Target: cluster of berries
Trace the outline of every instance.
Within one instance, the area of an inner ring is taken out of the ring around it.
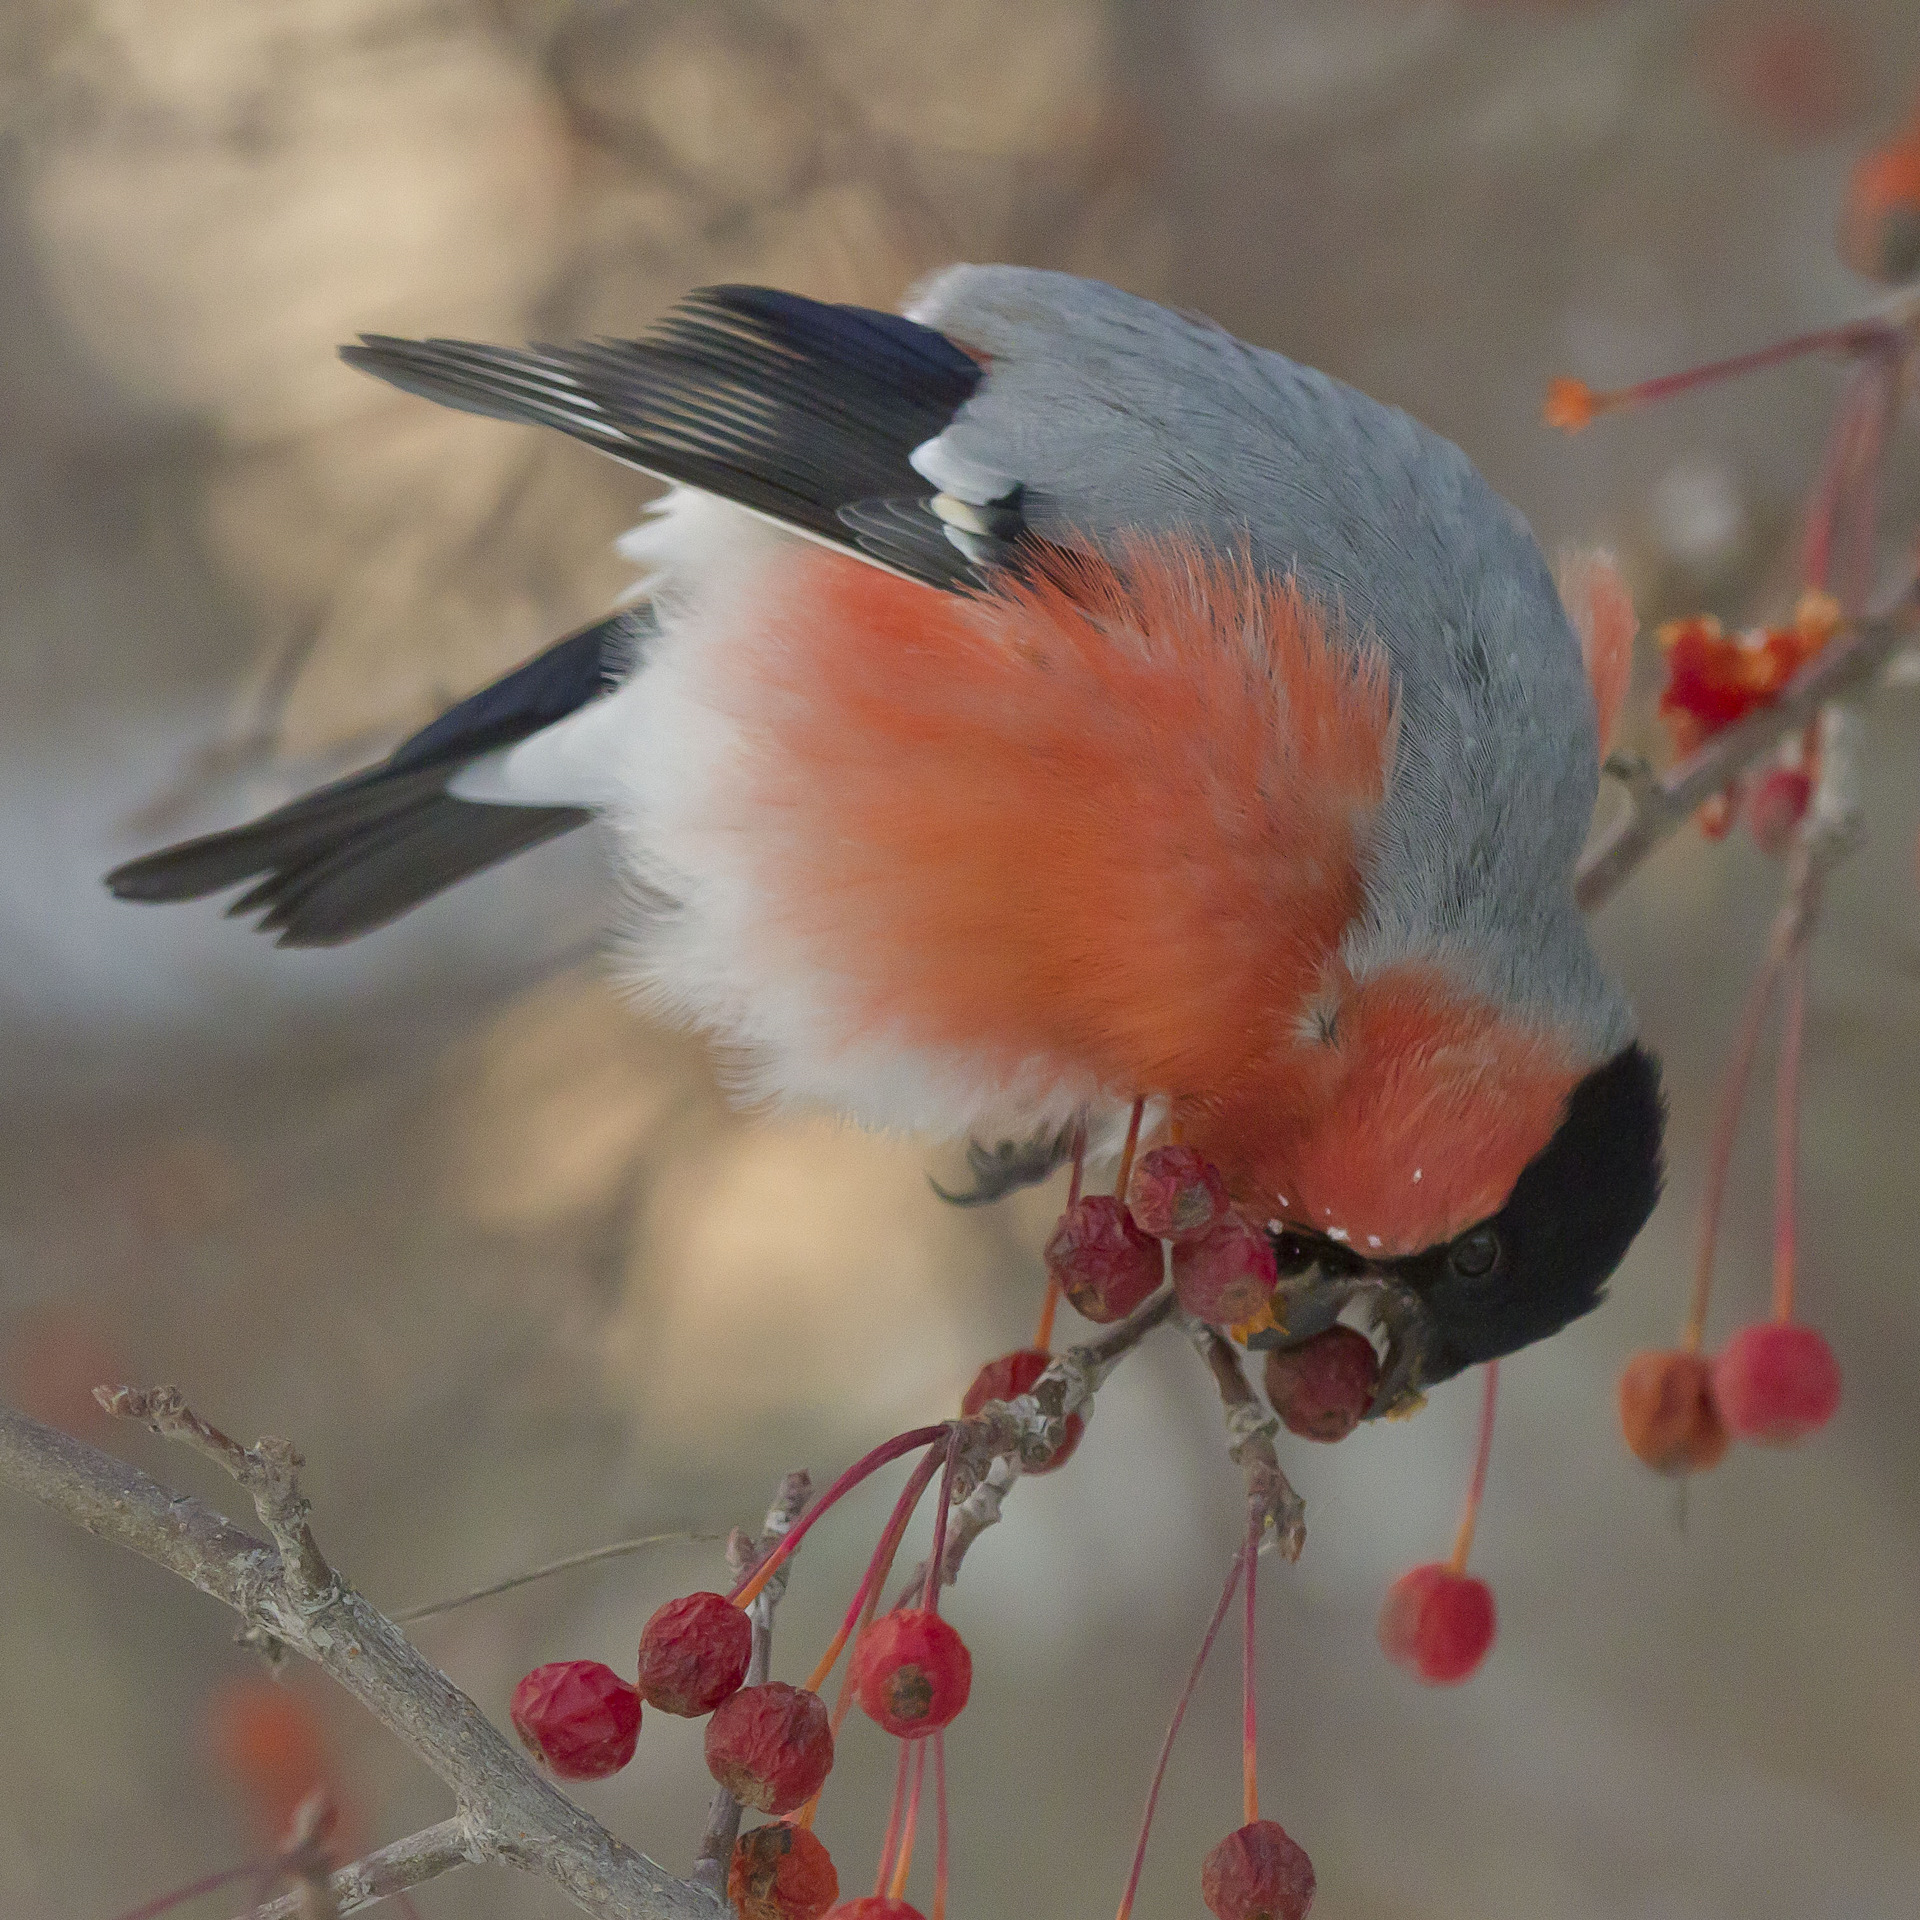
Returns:
[[[1838,1409],[1841,1387],[1839,1368],[1828,1342],[1813,1328],[1791,1322],[1769,1321],[1741,1328],[1718,1355],[1709,1357],[1688,1348],[1644,1351],[1632,1357],[1619,1382],[1619,1413],[1627,1445],[1636,1456],[1661,1473],[1680,1475],[1711,1468],[1723,1457],[1733,1439],[1774,1446],[1794,1444],[1824,1426]]]

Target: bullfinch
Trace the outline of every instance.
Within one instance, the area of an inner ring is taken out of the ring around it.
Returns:
[[[462,410],[553,427],[672,485],[622,547],[644,574],[644,594],[444,713],[382,762],[239,827],[153,853],[108,876],[123,899],[177,901],[252,882],[231,908],[296,947],[350,940],[480,869],[597,816],[609,824],[624,874],[617,963],[648,1006],[715,1037],[745,1098],[835,1110],[866,1124],[1017,1144],[995,1160],[1005,1182],[1050,1166],[1075,1128],[1109,1129],[1135,1105],[1211,1158],[1280,1254],[1285,1341],[1363,1301],[1389,1350],[1376,1410],[1555,1331],[1596,1304],[1661,1188],[1663,1109],[1657,1068],[1590,942],[1571,884],[1634,631],[1616,575],[1589,565],[1561,592],[1529,528],[1456,447],[1395,409],[1203,320],[1071,275],[999,265],[937,272],[896,315],[739,285],[694,292],[642,338],[523,349],[367,335],[343,357],[397,387]]]

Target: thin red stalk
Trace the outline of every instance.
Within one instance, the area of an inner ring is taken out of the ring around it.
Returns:
[[[902,1738],[888,1825],[883,1842],[874,1891],[875,1899],[885,1897],[892,1870],[903,1813],[912,1743]]]
[[[215,1873],[189,1885],[160,1896],[121,1916],[119,1920],[153,1920],[178,1905],[213,1891],[234,1881],[261,1870],[261,1863],[252,1862]]]
[[[1748,992],[1734,1046],[1722,1080],[1709,1147],[1692,1297],[1681,1343],[1687,1352],[1697,1352],[1702,1344],[1710,1297],[1717,1231],[1739,1118],[1764,1022],[1781,968],[1782,956],[1771,947]]]
[[[1764,369],[1816,353],[1830,351],[1856,353],[1884,347],[1898,335],[1884,323],[1865,320],[1805,334],[1750,351],[1621,388],[1591,393],[1590,405],[1595,414],[1652,404],[1689,390]]]
[[[1258,1503],[1249,1502],[1249,1533],[1244,1551],[1245,1565],[1242,1682],[1243,1690],[1243,1791],[1244,1823],[1250,1825],[1259,1820],[1257,1753],[1256,1637],[1256,1602],[1258,1555],[1265,1517]]]
[[[803,1516],[759,1567],[741,1580],[727,1597],[742,1608],[756,1598],[774,1572],[789,1558],[816,1521],[850,1491],[880,1467],[911,1452],[947,1437],[951,1430],[950,1422],[912,1430],[885,1442],[848,1468]]]
[[[862,1626],[862,1611],[870,1612],[869,1597],[877,1593],[891,1568],[898,1543],[930,1480],[945,1456],[930,1447],[903,1488],[840,1628],[806,1683],[807,1690],[818,1693],[857,1627]]]
[[[1142,1872],[1153,1819],[1173,1745],[1208,1658],[1231,1604],[1247,1559],[1246,1546],[1237,1550],[1222,1594],[1204,1636],[1184,1688],[1178,1700],[1160,1750],[1145,1805],[1128,1881],[1115,1920],[1128,1920]]]
[[[1449,1570],[1456,1575],[1464,1573],[1472,1546],[1486,1485],[1496,1415],[1499,1363],[1491,1359],[1484,1366],[1484,1384],[1475,1461],[1467,1500],[1449,1563]]]
[[[1897,413],[1904,360],[1891,358],[1879,361],[1870,370],[1872,378],[1863,384],[1861,418],[1845,510],[1849,540],[1839,596],[1844,614],[1853,619],[1862,614],[1871,591],[1878,515],[1887,440]]]
[[[956,1427],[950,1434],[934,1522],[923,1604],[931,1612],[937,1614],[941,1587],[943,1583],[943,1562],[952,1496],[952,1486],[961,1438]]]
[[[1791,961],[1784,1019],[1781,1054],[1776,1076],[1776,1157],[1774,1186],[1773,1313],[1777,1322],[1788,1323],[1793,1318],[1797,1235],[1797,1184],[1800,1078],[1808,967],[1807,950],[1803,944]]]
[[[1115,1195],[1124,1202],[1140,1132],[1145,1104],[1143,1097],[1135,1100],[1131,1111],[1127,1133],[1125,1137],[1115,1185]]]
[[[946,1773],[944,1754],[944,1730],[931,1736],[934,1755],[936,1804],[936,1860],[932,1915],[932,1920],[945,1920],[948,1893],[950,1838]]]
[[[903,1899],[910,1873],[927,1757],[927,1740],[921,1739],[912,1743],[915,1749],[913,1776],[907,1804],[897,1863],[888,1892],[892,1899]]]
[[[1057,1276],[1049,1273],[1033,1344],[1038,1351],[1050,1352],[1058,1306],[1061,1298],[1061,1287]],[[1069,1211],[1079,1203],[1082,1193],[1086,1140],[1086,1127],[1083,1121],[1076,1124],[1072,1138],[1070,1182],[1066,1205]]]
[[[1070,1183],[1067,1204],[1069,1209],[1079,1202],[1082,1191],[1087,1134],[1085,1123],[1083,1119],[1076,1124],[1072,1142]]]

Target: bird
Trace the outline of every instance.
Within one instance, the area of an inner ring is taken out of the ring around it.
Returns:
[[[694,291],[639,337],[520,348],[364,334],[342,357],[404,392],[469,412],[554,428],[668,485],[620,547],[640,578],[623,605],[445,712],[381,762],[244,824],[135,859],[107,877],[123,900],[180,901],[251,883],[230,908],[292,947],[348,941],[501,859],[597,818],[608,825],[621,877],[611,962],[648,1009],[710,1035],[740,1099],[1001,1147],[974,1155],[999,1192],[1051,1170],[1077,1133],[1107,1140],[1130,1111],[1214,1161],[1240,1213],[1269,1233],[1296,1308],[1269,1339],[1297,1339],[1358,1299],[1388,1352],[1375,1413],[1556,1332],[1595,1306],[1660,1195],[1665,1114],[1658,1064],[1593,946],[1572,885],[1635,632],[1625,588],[1603,557],[1556,577],[1526,521],[1448,440],[1344,383],[1198,317],[1085,278],[1032,267],[959,264],[933,273],[892,313],[735,284]]]

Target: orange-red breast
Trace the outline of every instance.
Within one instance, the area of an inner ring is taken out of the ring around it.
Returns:
[[[738,286],[694,294],[640,341],[519,350],[369,337],[345,357],[401,387],[465,409],[548,424],[677,484],[627,542],[647,597],[462,703],[376,767],[240,828],[152,855],[110,876],[123,897],[173,900],[255,880],[237,906],[290,945],[352,938],[465,874],[598,813],[611,822],[629,877],[620,964],[655,1007],[724,1043],[749,1097],[831,1107],[871,1123],[987,1138],[1055,1138],[1084,1117],[1099,1128],[1140,1098],[1227,1172],[1237,1203],[1302,1260],[1385,1303],[1399,1349],[1393,1394],[1539,1338],[1593,1305],[1658,1195],[1662,1118],[1656,1070],[1591,948],[1570,884],[1633,631],[1617,576],[1591,565],[1560,596],[1529,529],[1453,445],[1336,381],[1194,319],[1065,274],[960,266],[934,277],[902,318]]]

